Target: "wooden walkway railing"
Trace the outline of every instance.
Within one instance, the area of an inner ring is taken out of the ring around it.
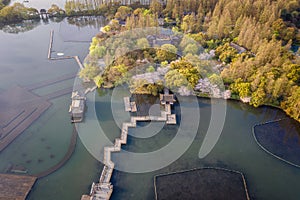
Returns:
[[[120,138],[116,138],[115,141],[114,146],[104,147],[104,162],[103,160],[104,166],[98,184],[93,184],[94,187],[92,187],[91,194],[92,197],[96,197],[97,194],[102,196],[104,198],[94,198],[97,199],[104,199],[109,200],[112,192],[112,186],[110,182],[113,172],[115,165],[111,158],[111,153],[117,152],[121,152],[121,144],[127,144],[128,129],[133,128],[137,126],[137,122],[146,121],[152,121],[165,122],[168,124],[176,124],[176,115],[171,113],[171,105],[167,103],[165,105],[164,103],[165,109],[161,112],[161,116],[137,116],[131,117],[130,122],[124,122],[122,125],[121,135]],[[135,102],[130,102],[130,97],[124,97],[125,110],[133,112],[131,105],[136,105]],[[111,187],[109,187],[109,193],[107,190],[104,192],[98,189],[107,186],[108,183]],[[164,93],[169,94],[168,89]]]

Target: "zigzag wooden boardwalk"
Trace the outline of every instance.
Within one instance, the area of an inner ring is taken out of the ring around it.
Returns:
[[[111,153],[117,152],[121,152],[121,145],[127,144],[128,128],[134,128],[137,126],[137,122],[146,121],[150,121],[165,122],[168,124],[176,124],[176,115],[171,113],[171,105],[167,102],[163,103],[165,109],[161,112],[161,116],[136,116],[131,118],[130,122],[126,122],[122,124],[122,129],[120,138],[115,139],[114,146],[104,147],[104,167],[100,176],[98,184],[92,184],[91,197],[96,200],[109,200],[112,193],[113,187],[110,182],[113,172],[115,165],[111,158]],[[131,105],[136,105],[131,103],[129,97],[125,97],[124,99],[125,111],[132,111]],[[165,94],[169,95],[169,91],[166,89]],[[86,194],[81,198],[85,197],[86,199]]]

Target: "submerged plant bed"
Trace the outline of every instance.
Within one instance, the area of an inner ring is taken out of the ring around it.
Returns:
[[[235,171],[219,168],[203,168],[199,169],[195,169],[187,171],[178,172],[162,175],[156,176],[154,180],[156,200],[168,200],[183,199],[196,200],[200,199],[211,200],[215,199],[222,200],[226,200],[228,199],[235,200],[249,199],[246,183],[245,179],[242,173]]]
[[[300,168],[300,124],[296,121],[288,119],[281,119],[283,120],[278,120],[261,124],[254,126],[253,131],[254,136],[256,141],[260,147],[268,153],[277,158],[287,163]]]

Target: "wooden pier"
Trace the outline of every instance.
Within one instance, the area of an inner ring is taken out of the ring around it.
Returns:
[[[104,147],[104,161],[103,159],[104,166],[101,175],[97,184],[93,183],[91,191],[90,196],[84,195],[83,194],[82,199],[86,199],[86,198],[90,197],[96,200],[109,200],[113,190],[113,186],[112,186],[110,181],[112,176],[115,165],[111,158],[111,153],[117,152],[121,152],[121,145],[127,144],[128,129],[136,127],[138,122],[150,121],[163,122],[167,124],[176,124],[176,115],[171,113],[171,105],[175,101],[173,95],[170,95],[168,90],[165,90],[165,94],[162,96],[164,100],[160,102],[166,108],[161,112],[161,116],[132,116],[130,122],[124,122],[122,125],[121,135],[120,138],[116,138],[115,141],[114,146]],[[136,102],[130,102],[130,97],[124,97],[125,110],[129,112],[136,112]],[[164,99],[164,95],[168,96],[169,100]]]
[[[73,56],[73,57],[76,61],[80,68],[80,69],[84,69],[84,67],[80,60],[78,56]]]
[[[48,59],[51,60],[59,60],[74,59],[77,63],[80,68],[80,69],[84,69],[84,67],[80,60],[78,56],[71,56],[55,57],[50,56],[52,55],[53,41],[54,32],[52,29],[50,32],[50,38],[48,52]]]
[[[50,33],[50,39],[48,53],[48,59],[51,59],[52,48],[53,44],[53,38],[54,30],[51,30]]]

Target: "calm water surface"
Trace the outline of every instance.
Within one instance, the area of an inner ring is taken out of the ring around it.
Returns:
[[[53,56],[62,51],[65,55],[78,55],[82,61],[88,52],[89,42],[84,42],[90,40],[98,31],[104,19],[87,18],[81,18],[76,20],[72,19],[66,19],[58,23],[50,21],[30,23],[30,27],[22,24],[17,24],[10,27],[4,27],[0,34],[0,92],[11,89],[14,85],[24,86],[57,78],[65,74],[78,73],[78,66],[74,60],[54,61],[47,60],[47,54],[49,42],[50,30],[54,30]],[[69,145],[73,127],[70,121],[68,110],[70,102],[70,95],[66,95],[59,98],[51,100],[53,105],[34,123],[6,149],[0,153],[0,173],[4,173],[9,166],[14,165],[20,165],[27,168],[29,174],[35,174],[46,170],[60,161],[66,152]],[[70,161],[65,166],[55,173],[38,181],[29,196],[29,199],[80,199],[81,193],[89,193],[89,187],[91,182],[97,180],[98,173],[100,168],[98,162],[88,154],[79,139],[75,151]],[[72,87],[75,81],[71,79],[32,91],[35,93],[42,96],[56,91],[62,89]],[[81,22],[81,27],[73,25],[74,22]],[[90,26],[83,22],[90,19]],[[74,42],[65,41],[68,39]]]
[[[111,199],[154,199],[153,176],[164,173],[202,167],[222,167],[243,172],[246,177],[252,199],[299,199],[300,195],[297,184],[300,178],[300,169],[288,165],[270,156],[260,149],[253,139],[252,132],[252,126],[261,122],[286,117],[284,113],[279,110],[265,107],[256,109],[238,102],[232,101],[227,101],[227,115],[224,128],[221,136],[215,147],[209,155],[203,159],[199,159],[198,155],[200,147],[208,127],[211,111],[211,104],[222,104],[222,100],[212,102],[205,99],[199,99],[200,115],[199,129],[196,138],[188,150],[176,161],[167,167],[154,172],[143,174],[133,174],[116,171],[113,175],[114,192]],[[151,152],[164,146],[172,140],[178,130],[178,125],[174,126],[167,126],[154,136],[146,139],[140,139],[128,136],[128,144],[122,148],[125,150],[135,152]],[[112,142],[118,127],[112,116],[111,106],[106,106],[111,104],[111,92],[107,92],[105,96],[101,96],[96,95],[96,101],[95,105],[99,122],[103,131]],[[121,97],[118,102],[115,97],[112,103],[112,107],[117,106],[123,102]],[[179,104],[175,104],[174,113],[180,114]],[[190,106],[187,99],[181,106]],[[139,130],[142,131],[145,124],[140,124]],[[117,155],[113,156],[114,161],[118,162]],[[89,130],[88,126],[82,125],[85,126],[85,130]],[[121,88],[120,93],[124,92]],[[193,121],[193,118],[187,120]]]
[[[234,101],[227,101],[227,115],[224,128],[221,137],[211,153],[203,159],[199,159],[198,154],[209,123],[212,104],[223,104],[222,100],[212,102],[206,99],[199,99],[200,114],[201,118],[195,140],[183,156],[167,167],[154,172],[142,174],[133,174],[116,171],[113,175],[114,192],[112,196],[113,200],[128,199],[154,199],[153,182],[153,176],[163,173],[205,166],[222,167],[240,171],[244,173],[252,199],[299,199],[300,195],[299,186],[300,170],[290,166],[268,155],[257,146],[252,135],[252,126],[262,122],[280,118],[285,116],[280,110],[265,107],[256,109]],[[14,85],[24,86],[58,77],[62,75],[78,71],[78,67],[73,60],[68,60],[53,62],[47,60],[47,52],[50,30],[54,28],[54,54],[62,51],[66,55],[79,55],[82,61],[88,51],[89,43],[83,42],[91,39],[99,29],[98,25],[79,27],[69,24],[75,21],[66,19],[60,22],[39,23],[30,31],[14,34],[0,32],[0,91],[8,90]],[[52,100],[53,106],[46,112],[6,149],[0,153],[0,172],[4,172],[9,164],[18,164],[26,167],[31,175],[45,170],[56,164],[66,153],[72,131],[72,126],[69,121],[68,108],[70,101],[70,94],[65,96]],[[66,165],[56,172],[38,181],[29,196],[29,200],[80,199],[81,194],[89,192],[91,182],[97,181],[103,165],[90,155],[79,139],[74,154]],[[124,110],[122,97],[129,92],[124,88],[120,88],[115,91],[117,98],[111,99],[112,91],[110,90],[88,95],[86,122],[79,125],[80,137],[85,137],[81,134],[99,134],[99,130],[95,130],[89,126],[90,119],[97,121],[108,138],[112,141],[120,135],[119,127],[112,114],[111,107],[118,108],[119,115],[129,119]],[[179,125],[174,126],[167,126],[154,136],[146,139],[128,138],[128,145],[122,146],[124,150],[136,152],[147,152],[155,150],[169,143],[175,135]],[[64,88],[72,87],[73,81],[67,80],[32,92],[42,95]],[[180,106],[176,103],[173,112],[180,115]],[[96,120],[89,111],[93,107],[97,112]],[[99,152],[99,156],[103,155],[102,146],[95,145]],[[181,106],[190,106],[188,98]],[[141,132],[146,124],[139,124]],[[56,156],[50,158],[51,154]],[[117,160],[117,156],[112,157]]]

